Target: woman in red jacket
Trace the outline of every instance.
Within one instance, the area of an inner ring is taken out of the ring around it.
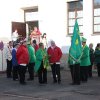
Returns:
[[[27,65],[29,62],[29,57],[28,50],[26,46],[26,41],[24,40],[21,44],[17,51],[16,56],[19,66],[19,76],[20,80],[19,78],[20,84],[26,85],[24,84],[26,84],[25,79],[25,75],[27,67]]]
[[[62,56],[62,52],[60,48],[56,46],[55,42],[53,41],[51,41],[51,45],[48,49],[47,51],[50,58],[49,61],[51,65],[52,72],[53,76],[53,82],[56,83],[58,82],[60,85],[61,80],[60,69],[60,60]],[[56,77],[57,74],[57,79]]]

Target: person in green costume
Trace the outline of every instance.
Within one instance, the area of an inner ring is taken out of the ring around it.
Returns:
[[[68,58],[68,63],[70,70],[72,79],[72,83],[69,84],[71,85],[80,85],[80,60],[77,60],[73,58],[69,55]],[[70,53],[70,48],[69,51]]]
[[[36,57],[35,68],[35,72],[39,73],[38,74],[39,83],[42,84],[46,84],[47,82],[47,68],[49,65],[48,56],[46,50],[44,48],[44,44],[43,43],[39,43],[39,48],[36,53]]]
[[[86,44],[86,40],[83,36],[82,39],[82,47],[83,45],[82,50],[82,54],[80,66],[80,78],[82,82],[87,82],[88,80],[88,68],[90,64],[91,66],[90,59],[90,55],[89,57],[90,50],[88,46]]]
[[[35,53],[35,49],[32,47],[30,39],[27,43],[27,45],[29,56],[29,64],[27,65],[29,74],[29,78],[27,79],[28,81],[33,80],[34,80],[34,67],[36,59]]]

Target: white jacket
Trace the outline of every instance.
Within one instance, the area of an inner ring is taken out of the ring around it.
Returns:
[[[12,60],[12,47],[7,46],[6,45],[4,49],[5,53],[5,58],[10,61]]]

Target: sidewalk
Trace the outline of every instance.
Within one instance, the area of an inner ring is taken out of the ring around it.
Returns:
[[[0,74],[0,100],[100,100],[100,78],[98,78],[96,73],[93,73],[94,78],[89,79],[88,83],[83,83],[79,86],[76,85],[74,86],[69,85],[70,82],[71,84],[71,78],[70,73],[67,69],[67,71],[62,70],[61,72],[62,80],[62,84],[53,84],[52,81],[52,76],[51,72],[48,72],[48,84],[44,85],[39,85],[38,83],[38,79],[36,76],[34,81],[27,81],[27,85],[20,85],[18,81],[14,81],[11,79],[7,79],[5,74]]]

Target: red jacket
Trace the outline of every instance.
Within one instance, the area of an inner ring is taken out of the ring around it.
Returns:
[[[29,62],[29,56],[27,47],[23,45],[20,45],[20,46],[17,51],[16,56],[18,63],[19,64],[28,64]]]
[[[52,63],[60,62],[60,60],[62,56],[62,52],[60,48],[56,46],[53,50],[50,46],[47,51],[49,56],[50,56],[49,62]]]

